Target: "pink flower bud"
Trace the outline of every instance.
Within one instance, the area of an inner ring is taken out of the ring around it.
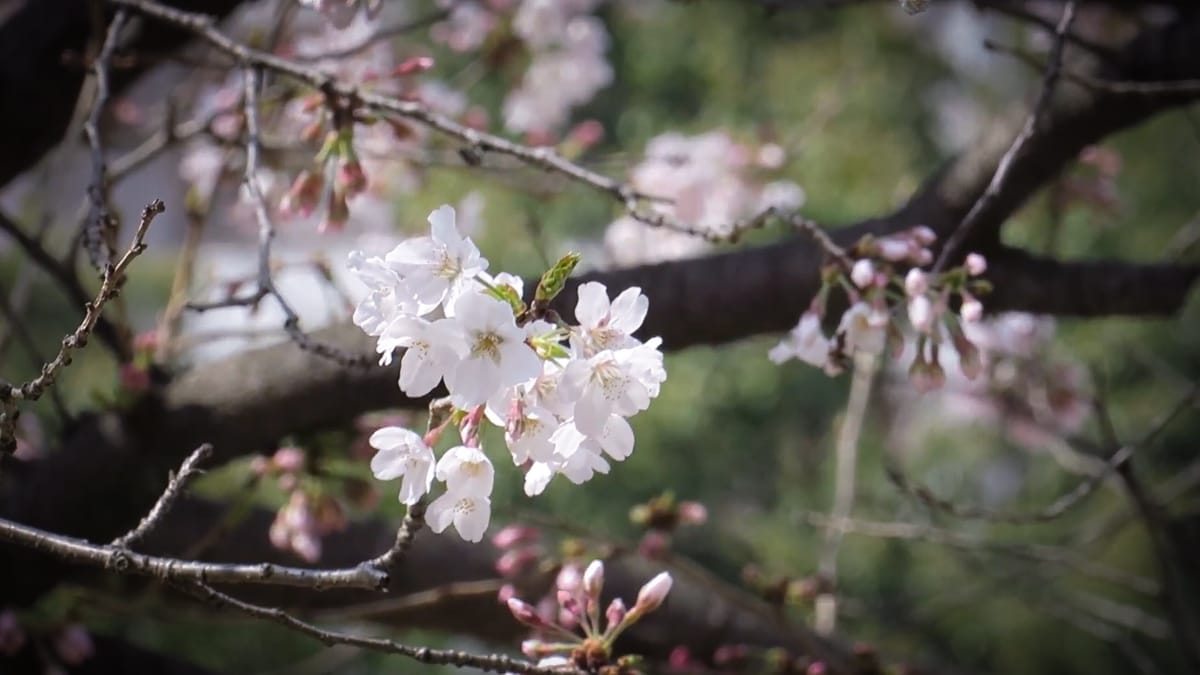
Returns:
[[[149,330],[137,334],[134,340],[134,350],[140,352],[152,352],[157,349],[159,342],[159,335],[157,330]]]
[[[920,246],[926,247],[931,245],[937,241],[937,235],[929,226],[921,225],[908,230],[912,237]]]
[[[908,242],[900,239],[892,238],[883,238],[876,242],[879,257],[891,262],[900,262],[909,258],[910,254],[910,246]]]
[[[598,601],[603,588],[604,578],[604,563],[600,560],[593,560],[586,569],[583,576],[583,588],[586,595],[593,600]]]
[[[341,160],[338,166],[337,183],[347,196],[357,195],[366,190],[368,183],[366,175],[360,162],[354,158]]]
[[[908,313],[909,319],[914,329],[922,333],[929,333],[932,328],[934,320],[934,314],[932,304],[928,296],[923,294],[912,297],[908,304]]]
[[[980,276],[986,271],[987,267],[986,257],[978,253],[971,253],[966,256],[965,263],[966,270],[970,276]]]
[[[929,289],[929,275],[925,272],[917,268],[910,269],[905,278],[905,292],[910,297],[922,295]]]
[[[521,575],[535,565],[540,556],[540,551],[535,548],[520,548],[507,550],[497,561],[495,566],[498,574],[505,578],[513,578]]]
[[[648,582],[640,589],[634,611],[641,614],[656,610],[664,601],[672,586],[672,578],[668,572],[661,572]]]
[[[910,257],[911,262],[918,266],[927,266],[933,263],[934,258],[932,252],[928,249],[924,248],[920,248],[913,251]]]
[[[671,650],[668,659],[668,665],[671,669],[678,670],[684,670],[689,668],[692,664],[693,660],[689,649],[683,645],[678,645]]]
[[[540,539],[540,529],[531,526],[521,525],[510,525],[504,527],[492,537],[492,543],[496,548],[503,549],[508,549],[518,545],[535,542]]]
[[[302,471],[305,464],[306,456],[304,451],[295,447],[284,447],[279,449],[272,455],[271,462],[274,467],[280,471],[294,473]]]
[[[963,293],[963,301],[960,310],[961,315],[964,322],[973,323],[980,321],[983,315],[983,307],[979,300],[968,294]]]
[[[296,214],[306,217],[312,214],[319,202],[324,185],[324,179],[320,172],[309,170],[305,170],[299,173],[280,203],[279,210],[286,217],[290,217]]]
[[[545,627],[546,623],[537,613],[534,607],[523,601],[517,598],[509,598],[506,603],[509,610],[518,621],[529,626],[537,628]]]
[[[556,578],[555,585],[558,590],[566,591],[572,593],[580,589],[582,582],[582,576],[578,564],[566,563],[560,570]]]
[[[406,59],[396,66],[392,72],[393,76],[406,76],[426,71],[432,68],[435,63],[433,58],[428,56],[420,56]]]
[[[869,259],[864,258],[858,260],[853,264],[850,276],[854,284],[859,288],[866,288],[874,282],[875,270],[873,262]]]
[[[605,134],[603,126],[599,121],[593,119],[589,119],[580,123],[568,132],[568,142],[578,147],[581,151],[586,150],[594,146],[603,140]]]
[[[693,525],[700,525],[705,523],[708,518],[708,514],[707,509],[704,504],[694,501],[683,501],[678,504],[677,511],[680,524]]]
[[[816,661],[808,665],[804,675],[826,675],[829,671],[827,666],[821,661]]]
[[[623,601],[619,598],[614,598],[608,607],[605,614],[607,623],[607,630],[612,631],[623,622],[627,614],[627,609]]]
[[[119,365],[119,380],[121,388],[125,391],[134,394],[140,394],[145,392],[150,389],[151,385],[150,377],[147,370],[129,362]]]

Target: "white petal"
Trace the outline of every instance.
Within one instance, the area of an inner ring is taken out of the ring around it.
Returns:
[[[466,358],[447,374],[446,383],[456,405],[465,408],[481,405],[502,388],[500,369],[484,358]]]
[[[524,491],[526,495],[531,497],[539,495],[544,491],[555,474],[553,468],[548,464],[540,462],[535,462],[525,474],[524,483]]]
[[[610,312],[611,316],[610,325],[629,335],[633,333],[641,326],[648,311],[648,298],[642,294],[639,287],[631,287],[622,292],[613,302]]]
[[[598,389],[590,389],[576,402],[574,416],[575,424],[579,431],[588,436],[597,437],[603,433],[604,426],[608,418],[613,413],[613,407]]]
[[[449,205],[443,205],[429,214],[428,221],[430,223],[433,239],[444,244],[460,242],[461,238],[456,228],[456,216],[454,208]]]
[[[387,449],[417,447],[424,447],[424,443],[419,435],[408,429],[400,427],[390,426],[378,429],[372,433],[368,440],[371,446],[380,449]]]
[[[465,540],[471,542],[479,542],[486,531],[490,520],[490,500],[486,498],[463,498],[471,500],[472,509],[456,509],[454,517],[455,526],[460,536]]]
[[[595,327],[608,315],[610,306],[605,286],[597,282],[588,282],[581,285],[578,289],[578,299],[575,312],[576,320],[585,327]]]
[[[444,374],[430,358],[426,358],[424,353],[416,349],[408,349],[401,360],[401,369],[399,379],[399,388],[408,395],[414,397],[421,397],[434,389],[442,378]]]
[[[605,426],[603,435],[597,439],[605,452],[615,460],[621,461],[625,459],[632,453],[634,446],[634,434],[632,428],[624,418],[615,415],[610,416]]]
[[[441,533],[454,521],[454,508],[457,498],[447,492],[438,497],[428,506],[425,517],[425,521],[433,532]]]

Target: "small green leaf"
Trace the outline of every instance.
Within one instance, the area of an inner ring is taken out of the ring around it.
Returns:
[[[544,304],[554,299],[563,289],[567,280],[582,257],[578,252],[569,252],[563,256],[541,277],[535,293],[535,303]]]

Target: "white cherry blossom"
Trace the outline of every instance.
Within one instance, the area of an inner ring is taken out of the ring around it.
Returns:
[[[459,360],[458,348],[461,342],[461,335],[451,320],[428,321],[415,316],[402,316],[393,319],[380,337],[377,349],[382,354],[381,365],[387,365],[391,360],[392,353],[397,347],[406,349],[401,361],[399,384],[402,391],[413,397],[423,396],[433,390],[451,368],[455,367]]]
[[[474,283],[473,279],[487,268],[488,263],[471,240],[458,234],[455,224],[455,212],[452,206],[444,205],[430,214],[431,236],[409,239],[388,253],[385,260],[397,270],[411,293],[420,304],[422,315],[428,312],[444,301],[447,316],[451,316],[458,297]]]
[[[647,313],[649,301],[638,287],[627,288],[610,302],[605,286],[597,282],[586,282],[579,287],[575,315],[580,324],[580,331],[585,353],[636,346],[639,342],[631,336],[641,325]]]
[[[491,505],[489,497],[477,494],[448,491],[431,502],[426,512],[425,519],[432,531],[436,533],[442,533],[452,523],[462,539],[471,542],[481,541],[490,521]]]
[[[434,467],[435,457],[432,450],[427,446],[421,436],[410,430],[398,427],[385,427],[375,431],[369,438],[369,444],[378,450],[370,464],[374,476],[380,480],[392,480],[403,477],[399,497],[401,502],[412,505],[428,492],[434,477]]]
[[[630,359],[621,352],[605,350],[587,359],[572,360],[567,366],[563,375],[562,386],[576,401],[574,411],[575,426],[586,435],[600,435],[609,416],[615,414],[628,417],[647,408],[652,397],[647,383],[638,378],[632,368]]]
[[[793,328],[783,340],[768,352],[768,356],[776,365],[795,358],[814,366],[824,368],[828,365],[831,345],[829,339],[822,333],[820,317],[814,312],[806,312],[801,318],[797,326]]]
[[[525,333],[515,322],[511,307],[506,303],[481,293],[474,292],[463,295],[456,304],[455,323],[461,332],[465,347],[460,363],[447,374],[446,383],[455,404],[464,408],[483,404],[498,391],[536,377],[542,371],[542,365],[535,351],[524,342]]]
[[[494,467],[484,452],[479,447],[457,446],[447,451],[438,462],[436,468],[436,477],[447,484],[448,491],[485,497],[491,494],[494,483]]]

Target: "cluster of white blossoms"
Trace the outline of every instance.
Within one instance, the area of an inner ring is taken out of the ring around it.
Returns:
[[[914,385],[922,391],[938,388],[946,381],[939,355],[942,344],[949,341],[957,353],[959,368],[968,379],[974,379],[982,371],[978,347],[967,337],[963,326],[981,321],[984,307],[977,297],[991,288],[981,277],[987,270],[986,260],[979,253],[968,253],[962,266],[935,275],[920,268],[933,262],[932,246],[937,236],[929,227],[920,226],[882,238],[867,237],[852,248],[857,258],[842,265],[830,265],[823,271],[821,288],[797,324],[767,355],[775,364],[797,359],[836,375],[844,371],[855,352],[881,354],[891,343],[899,356],[903,341],[895,316],[904,312],[916,337],[915,356],[909,372]],[[832,289],[842,288],[849,302],[832,337],[825,334],[822,325]],[[947,310],[956,298],[960,307],[957,315]],[[902,278],[899,273],[902,267],[910,268]]]
[[[632,336],[647,315],[648,299],[635,287],[610,300],[604,285],[592,282],[580,285],[575,313],[579,325],[567,325],[547,306],[560,291],[579,256],[568,255],[543,276],[532,306],[523,303],[523,280],[508,274],[487,274],[488,263],[471,240],[457,232],[454,209],[444,205],[430,214],[431,236],[405,240],[381,258],[352,253],[349,266],[370,290],[354,312],[353,322],[376,339],[381,364],[389,365],[397,348],[405,350],[400,360],[399,386],[408,396],[424,396],[444,382],[452,412],[423,436],[405,428],[387,427],[374,432],[369,441],[378,451],[370,465],[379,480],[402,478],[400,501],[412,505],[429,492],[435,479],[445,483],[445,492],[429,505],[425,519],[436,533],[453,524],[464,540],[480,541],[488,525],[495,468],[481,447],[480,432],[484,420],[502,428],[512,461],[525,469],[524,490],[530,497],[541,493],[558,473],[577,485],[610,470],[608,459],[623,460],[631,454],[635,439],[627,418],[647,408],[666,378],[659,338],[642,342]],[[461,443],[437,458],[432,447],[450,423],[459,424]]]

